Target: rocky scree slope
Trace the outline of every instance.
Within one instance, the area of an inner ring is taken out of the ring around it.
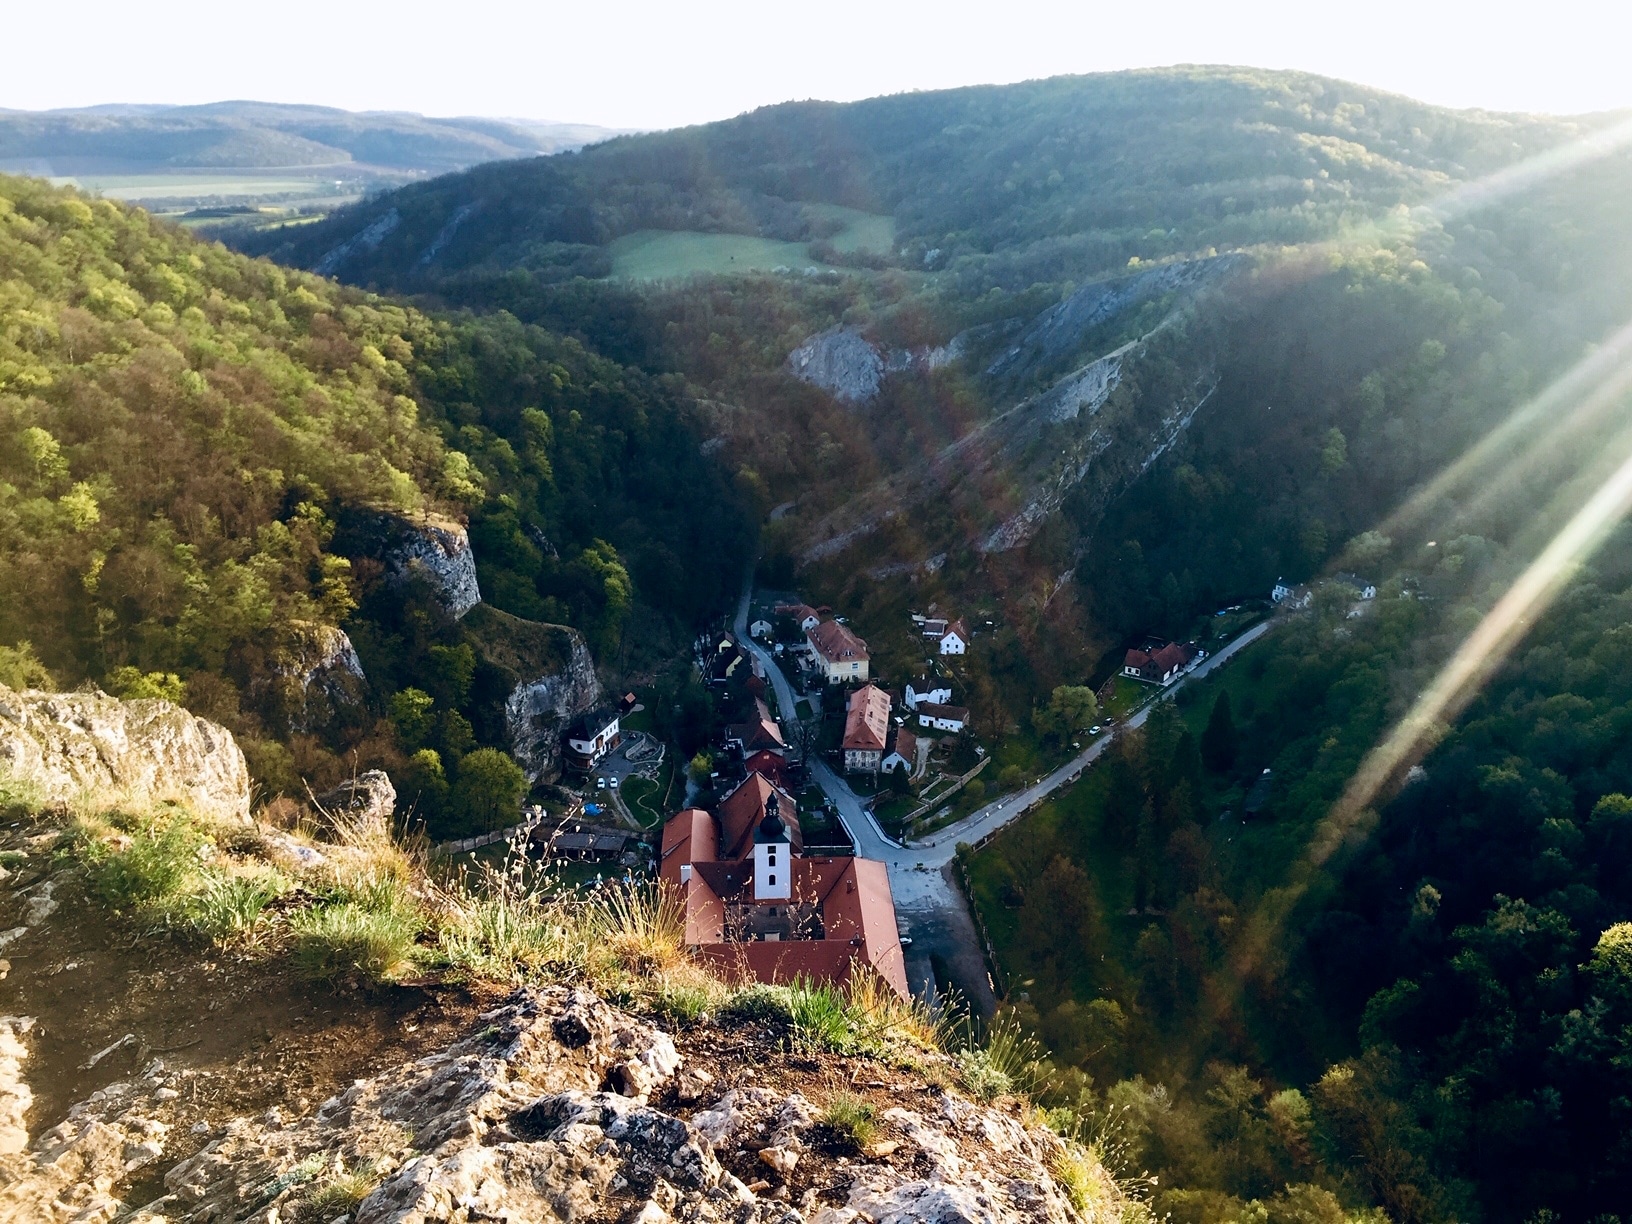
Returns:
[[[950,444],[855,495],[804,529],[799,561],[808,564],[843,554],[901,515],[913,515],[920,551],[1006,552],[1026,545],[1073,495],[1087,516],[1096,516],[1180,439],[1217,384],[1216,364],[1206,343],[1187,343],[1187,321],[1206,306],[1198,298],[1249,265],[1245,258],[1218,258],[1181,263],[1085,286],[1026,325],[975,377],[987,384],[996,402],[1010,404]],[[851,377],[861,346],[874,355],[878,373],[870,388],[876,394],[888,357],[854,331],[845,330],[844,361],[811,357],[795,371],[813,381],[835,374],[823,387],[839,398],[863,402],[861,380]],[[1167,312],[1155,328],[1106,351],[1093,351],[1092,340],[1138,307],[1166,298]],[[896,360],[895,366],[914,375],[963,359],[971,346],[962,335],[916,362]],[[824,352],[838,333],[823,333],[794,353]]]

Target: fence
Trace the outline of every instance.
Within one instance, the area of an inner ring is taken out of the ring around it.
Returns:
[[[1000,1002],[1008,996],[1009,988],[1007,976],[998,960],[990,934],[977,906],[965,863],[960,857],[954,860],[956,868],[956,877],[964,893],[967,907],[974,923],[995,995]]]
[[[911,823],[926,813],[952,799],[989,764],[992,758],[988,756],[981,759],[974,768],[957,778],[951,786],[932,801],[924,803],[906,815],[902,821],[902,826],[905,830]]]

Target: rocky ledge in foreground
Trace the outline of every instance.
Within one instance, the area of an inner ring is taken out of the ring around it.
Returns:
[[[440,1053],[354,1084],[303,1116],[287,1120],[277,1109],[219,1127],[186,1124],[187,1075],[154,1060],[135,1078],[100,1090],[23,1150],[0,1155],[0,1220],[202,1222],[394,1224],[581,1221],[730,1221],[747,1224],[1065,1221],[1077,1218],[1048,1170],[1058,1141],[997,1108],[979,1106],[923,1082],[869,1083],[897,1103],[879,1112],[877,1132],[862,1151],[820,1121],[818,1103],[775,1072],[799,1063],[812,1095],[853,1084],[862,1064],[828,1056],[800,1058],[764,1046],[759,1073],[743,1063],[736,1033],[684,1057],[667,1035],[579,988],[521,990],[480,1018],[475,1032]],[[0,1069],[26,1075],[27,1023],[3,1018],[11,1056]]]

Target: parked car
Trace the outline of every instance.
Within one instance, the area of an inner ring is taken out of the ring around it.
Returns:
[[[1091,726],[1090,731],[1091,734],[1097,735],[1101,733],[1102,727],[1098,724]]]
[[[596,789],[600,790],[602,789],[606,789],[607,785],[607,779],[604,777],[598,777],[596,780]]]
[[[610,779],[608,784],[611,789],[616,790],[619,786],[619,779],[615,777]]]

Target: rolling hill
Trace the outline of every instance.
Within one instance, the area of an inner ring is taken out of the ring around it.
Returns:
[[[173,106],[124,104],[42,112],[0,110],[0,173],[23,173],[68,180],[112,198],[141,202],[159,211],[274,204],[324,210],[357,198],[361,193],[484,162],[550,154],[608,138],[616,132],[591,125],[477,118],[435,118],[396,112],[355,113],[333,108],[226,100],[205,105]]]

